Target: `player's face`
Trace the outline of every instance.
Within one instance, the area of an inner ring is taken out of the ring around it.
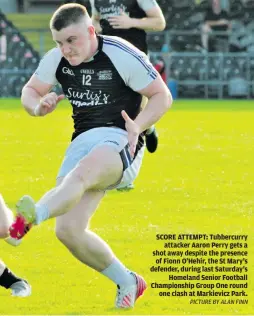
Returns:
[[[82,21],[76,24],[72,24],[69,26],[58,31],[54,29],[52,31],[53,40],[56,42],[61,51],[63,55],[68,61],[72,66],[76,66],[80,64],[84,61],[88,60],[92,57],[93,53],[93,43],[95,38],[95,34],[93,26],[88,27],[84,19]]]

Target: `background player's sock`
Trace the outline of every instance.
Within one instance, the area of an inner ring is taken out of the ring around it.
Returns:
[[[4,271],[0,277],[0,286],[5,287],[7,289],[8,289],[12,286],[11,285],[17,282],[22,280],[22,279],[18,277],[14,274],[13,274],[11,270],[10,270],[6,267]]]

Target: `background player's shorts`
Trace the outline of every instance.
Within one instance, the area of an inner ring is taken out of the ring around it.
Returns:
[[[98,146],[107,145],[115,148],[120,154],[124,166],[122,179],[116,184],[107,189],[112,189],[125,187],[133,182],[137,176],[139,172],[141,166],[144,153],[144,145],[139,149],[134,159],[130,156],[129,149],[128,140],[126,131],[119,128],[113,127],[101,127],[92,129],[81,134],[74,139],[67,149],[64,159],[59,171],[57,178],[61,177],[65,177],[71,170],[75,168],[79,161],[87,155]]]

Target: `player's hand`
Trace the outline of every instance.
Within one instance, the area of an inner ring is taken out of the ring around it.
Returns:
[[[127,113],[123,110],[121,113],[123,118],[125,121],[125,126],[128,133],[128,140],[130,147],[130,153],[132,157],[134,157],[139,136],[140,132],[140,129],[138,125],[129,117]]]
[[[133,27],[133,22],[132,18],[130,18],[127,14],[122,11],[121,11],[120,15],[116,16],[109,17],[108,20],[110,25],[115,29],[129,29]]]
[[[40,101],[40,102],[34,110],[35,117],[36,116],[44,116],[52,112],[56,107],[59,102],[65,98],[65,96],[64,95],[60,95],[58,96],[55,92],[51,92],[44,96]]]

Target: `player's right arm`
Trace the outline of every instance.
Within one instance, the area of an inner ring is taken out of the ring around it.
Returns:
[[[55,76],[56,70],[61,59],[61,56],[56,48],[47,53],[41,61],[37,69],[30,79],[22,89],[21,101],[25,109],[30,115],[35,116],[44,116],[47,114],[52,112],[56,107],[58,102],[61,101],[64,97],[63,95],[57,96],[55,92],[50,92],[57,81]]]

